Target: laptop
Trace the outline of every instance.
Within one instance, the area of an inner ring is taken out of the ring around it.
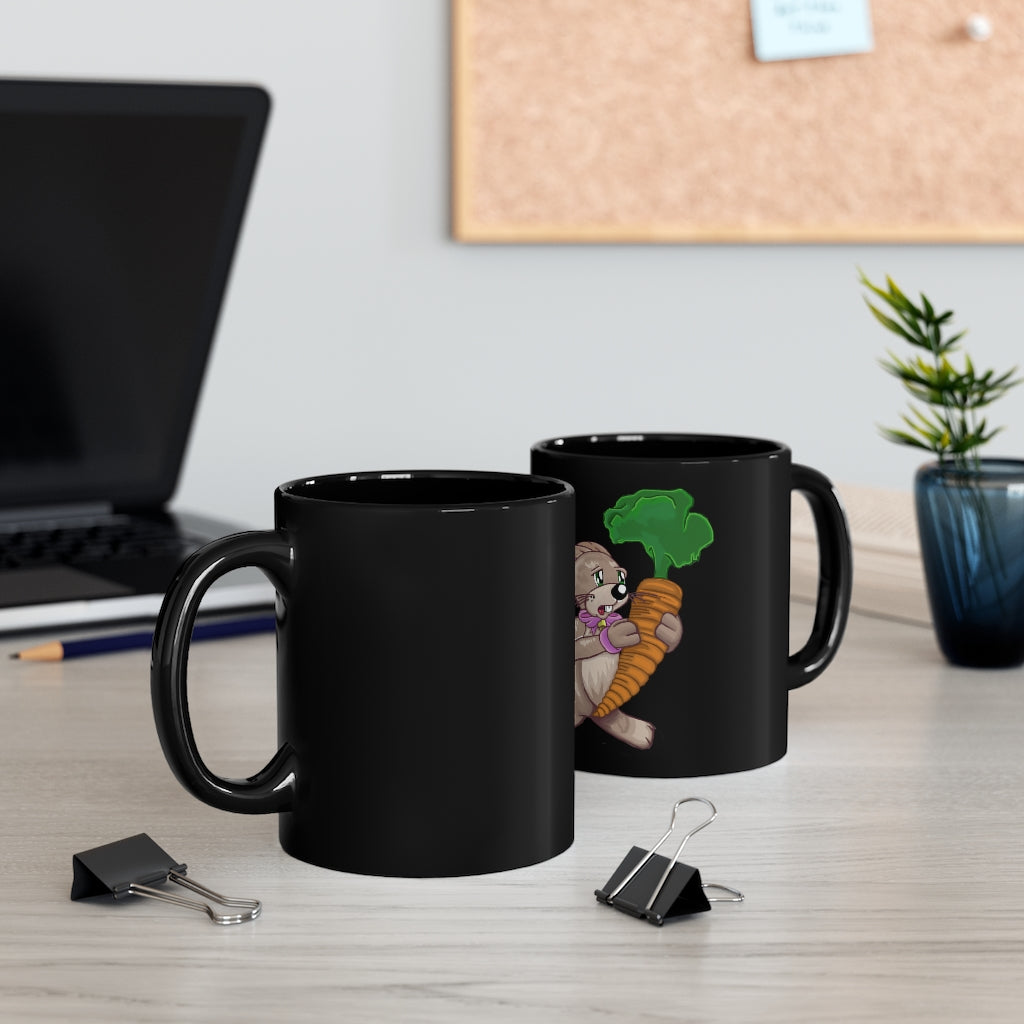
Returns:
[[[257,86],[24,80],[0,81],[0,632],[152,618],[174,573],[190,551],[213,538],[238,531],[239,526],[197,513],[172,511],[168,506],[177,482],[269,112],[269,96]],[[258,570],[227,575],[204,599],[203,612],[266,607],[274,592]]]

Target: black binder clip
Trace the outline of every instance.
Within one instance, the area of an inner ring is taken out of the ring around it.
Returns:
[[[712,902],[741,902],[745,899],[740,891],[715,883],[702,883],[699,870],[677,860],[690,837],[716,820],[717,811],[711,801],[698,797],[680,799],[674,806],[670,827],[649,852],[634,846],[602,889],[594,890],[597,900],[638,918],[645,918],[649,923],[660,926],[668,919],[710,910]],[[687,802],[701,802],[711,809],[711,816],[686,834],[670,860],[656,852],[670,837],[675,828],[678,809]],[[710,889],[726,892],[730,896],[708,897],[705,892]]]
[[[116,900],[129,896],[143,896],[204,912],[215,924],[230,925],[256,919],[263,909],[260,901],[222,896],[186,877],[186,864],[177,863],[144,832],[130,837],[74,855],[71,900],[107,895]],[[170,880],[224,908],[244,908],[243,913],[217,913],[210,904],[152,887]]]

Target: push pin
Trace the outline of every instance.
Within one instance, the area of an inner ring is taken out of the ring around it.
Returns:
[[[978,42],[988,41],[991,37],[993,31],[991,21],[985,16],[981,14],[973,14],[966,19],[965,26],[965,30],[968,37],[972,40]]]
[[[148,897],[206,913],[212,922],[223,926],[256,919],[262,911],[261,901],[221,896],[186,876],[186,865],[176,862],[144,833],[73,855],[72,900],[111,895],[115,901],[130,896]],[[218,914],[210,904],[160,889],[154,886],[171,881],[224,908],[242,908],[243,912]]]
[[[670,827],[649,852],[633,846],[603,889],[594,890],[597,900],[660,927],[666,919],[711,910],[710,904],[716,902],[742,902],[745,896],[737,890],[717,883],[703,883],[698,869],[679,861],[680,854],[690,838],[715,820],[718,812],[710,801],[699,797],[689,797],[678,801],[673,808]],[[711,816],[688,832],[683,838],[671,859],[656,853],[674,832],[679,807],[688,802],[703,802],[711,811]],[[729,896],[708,897],[705,890],[725,891]]]

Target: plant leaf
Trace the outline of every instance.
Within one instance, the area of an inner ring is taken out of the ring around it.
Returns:
[[[905,432],[889,428],[879,427],[880,432],[886,439],[896,443],[929,451],[934,451],[931,445]]]
[[[885,314],[875,306],[865,300],[871,312],[880,323],[889,330],[901,336],[912,345],[921,346],[921,340],[907,331],[902,325]]]
[[[887,300],[896,308],[902,309],[912,314],[918,319],[924,318],[923,311],[919,310],[898,287],[890,276],[887,275],[886,280],[888,291],[886,294]]]

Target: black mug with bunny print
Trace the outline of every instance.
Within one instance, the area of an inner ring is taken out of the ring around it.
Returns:
[[[776,442],[741,437],[671,434],[626,434],[565,437],[541,441],[532,448],[531,471],[567,481],[576,491],[574,610],[576,767],[587,771],[634,776],[669,777],[701,776],[760,768],[786,753],[789,691],[814,679],[826,668],[840,645],[848,615],[852,580],[851,546],[845,516],[833,486],[820,472],[792,463],[789,448]],[[799,651],[789,654],[790,556],[790,492],[799,491],[810,503],[818,535],[820,569],[816,615],[810,637]]]
[[[516,868],[542,861],[566,849],[573,840],[572,648],[556,613],[573,598],[569,563],[557,556],[573,543],[573,490],[560,481],[505,473],[404,471],[336,475],[287,483],[275,492],[276,530],[237,534],[206,545],[185,562],[167,593],[155,630],[151,687],[156,726],[166,759],[180,782],[200,800],[226,811],[278,814],[281,845],[290,855],[323,867],[360,873],[401,876],[453,876]],[[220,778],[203,762],[192,733],[186,688],[189,638],[202,596],[214,579],[242,565],[260,567],[277,590],[278,751],[264,769],[246,780]]]

